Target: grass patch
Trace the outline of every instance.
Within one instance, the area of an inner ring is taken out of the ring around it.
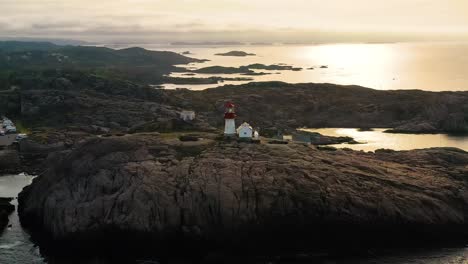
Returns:
[[[33,133],[32,132],[31,128],[26,126],[21,120],[15,120],[15,122],[14,122],[18,133],[27,134],[29,135]]]

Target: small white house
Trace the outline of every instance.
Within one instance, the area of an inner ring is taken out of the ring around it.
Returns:
[[[253,136],[253,129],[248,123],[244,122],[241,126],[238,127],[237,131],[239,138],[243,138],[247,139],[250,138],[250,140]]]
[[[190,121],[194,120],[196,116],[194,111],[182,111],[180,114],[180,118],[185,121]]]

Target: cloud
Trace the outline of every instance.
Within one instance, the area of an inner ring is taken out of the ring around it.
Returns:
[[[362,32],[396,32],[402,34],[410,34],[414,32],[442,35],[450,33],[468,34],[468,2],[464,0],[392,0],[386,1],[364,0],[297,0],[281,1],[259,0],[100,0],[0,0],[0,35],[37,35],[89,38],[96,40],[118,37],[143,39],[154,36],[168,38],[200,38],[204,37],[241,38],[259,38],[251,32],[265,32],[259,36],[281,35],[285,38],[289,36],[307,38],[306,34],[321,32]],[[235,31],[235,36],[227,35]]]

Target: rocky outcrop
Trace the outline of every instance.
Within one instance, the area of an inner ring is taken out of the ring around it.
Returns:
[[[18,151],[13,149],[9,149],[5,150],[0,150],[0,175],[5,174],[17,172],[17,169],[20,165],[20,157]]]
[[[186,107],[196,110],[199,116],[204,116],[214,126],[222,126],[223,105],[227,101],[232,101],[238,106],[237,111],[240,120],[248,120],[249,123],[262,128],[276,127],[280,130],[302,127],[337,127],[400,128],[418,133],[425,132],[451,132],[468,133],[468,92],[431,92],[416,90],[381,91],[355,86],[344,86],[329,84],[289,84],[278,82],[267,82],[263,83],[253,83],[236,86],[231,85],[200,91],[176,90],[164,91],[168,96],[171,105],[178,105],[183,103]]]
[[[72,127],[80,128],[76,130],[92,133],[107,133],[112,127],[112,131],[125,132],[135,125],[153,121],[159,117],[172,118],[178,118],[180,110],[164,104],[165,95],[155,89],[123,81],[115,81],[90,75],[80,75],[70,89],[60,89],[51,87],[47,84],[36,89],[25,89],[21,91],[21,118],[32,127],[50,127],[71,129]],[[51,80],[52,83],[60,82],[62,87],[67,82],[59,78]]]
[[[53,152],[65,150],[66,148],[65,144],[62,142],[60,142],[52,144],[43,144],[27,139],[19,141],[19,147],[20,151],[24,154],[29,153],[37,154],[35,153],[41,153],[46,155]]]
[[[253,83],[237,86],[227,86],[201,91],[192,91],[185,89],[167,90],[155,89],[125,81],[104,78],[89,74],[63,73],[46,80],[38,80],[32,84],[24,82],[17,102],[13,101],[13,105],[21,105],[16,111],[21,113],[21,119],[31,127],[62,127],[66,124],[67,129],[74,127],[89,133],[108,133],[103,131],[126,133],[146,123],[146,127],[163,128],[167,126],[166,120],[179,119],[179,111],[184,109],[196,111],[198,120],[210,127],[223,127],[223,106],[226,101],[233,101],[238,106],[237,111],[239,119],[248,121],[263,130],[274,127],[281,131],[290,131],[300,127],[353,127],[398,128],[397,132],[417,133],[468,132],[468,92],[441,92],[437,93],[421,91],[379,91],[356,86],[343,86],[328,84],[289,84],[277,82]],[[210,67],[209,70],[233,71],[237,72],[239,68]],[[250,67],[262,68],[262,65],[250,65]],[[243,72],[252,70],[244,67]]]
[[[308,143],[315,145],[331,145],[347,143],[350,144],[359,144],[359,142],[355,141],[353,138],[340,136],[340,137],[332,136],[328,136],[315,132],[311,132],[302,130],[298,130],[292,133],[292,137],[293,141],[305,142]]]
[[[218,53],[214,55],[221,56],[228,56],[241,57],[252,56],[256,56],[256,54],[244,52],[245,51],[229,51],[231,52],[222,53]]]
[[[392,129],[384,131],[387,133],[404,133],[419,134],[423,134],[436,133],[439,131],[438,130],[434,125],[424,122],[423,123],[409,124],[402,125]]]
[[[125,251],[148,246],[155,250],[171,248],[184,255],[185,249],[230,248],[250,248],[272,250],[280,248],[294,249],[317,246],[350,247],[363,244],[402,243],[414,240],[428,241],[449,238],[468,238],[468,180],[468,153],[455,149],[432,149],[400,152],[382,151],[371,153],[340,150],[332,151],[321,151],[309,145],[295,144],[282,145],[241,143],[217,141],[215,135],[200,135],[198,141],[179,141],[179,135],[138,134],[130,136],[91,139],[54,162],[54,166],[19,194],[19,210],[21,221],[25,226],[52,240],[55,246],[74,244],[72,249],[101,249],[106,246],[125,245]]]
[[[53,155],[55,153],[59,153],[68,149],[76,143],[74,140],[82,140],[88,136],[87,134],[80,134],[76,135],[77,139],[74,137],[74,133],[68,133],[48,133],[47,135],[53,143],[49,143],[45,142],[41,143],[28,139],[23,139],[9,147],[0,151],[0,175],[12,174],[27,173],[33,175],[40,174],[45,169],[43,164],[49,155]],[[42,136],[40,135],[34,135],[34,138],[37,140]]]
[[[10,203],[12,200],[12,198],[1,198],[0,196],[0,235],[3,230],[8,224],[9,220],[8,216],[15,210],[15,206]]]

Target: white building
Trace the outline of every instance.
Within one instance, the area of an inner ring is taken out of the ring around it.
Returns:
[[[180,118],[185,121],[192,121],[194,120],[196,116],[194,111],[182,111],[180,114]]]
[[[253,136],[253,129],[248,123],[244,122],[238,129],[237,127],[237,133],[240,139],[241,138],[247,139],[250,138],[250,140]]]
[[[254,132],[254,139],[259,139],[259,135],[260,136],[258,131],[256,129]]]

